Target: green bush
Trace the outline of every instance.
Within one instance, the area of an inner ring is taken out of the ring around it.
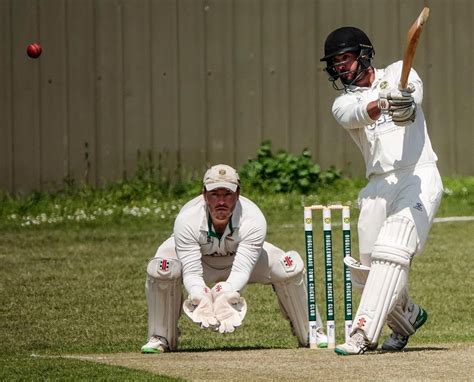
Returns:
[[[341,178],[342,174],[339,170],[332,168],[327,171],[322,171],[318,164],[313,163],[310,151],[306,149],[303,150],[301,155],[294,155],[284,151],[280,151],[274,154],[271,149],[271,141],[264,141],[258,150],[256,159],[251,159],[239,170],[243,185],[247,188],[253,188],[265,192],[270,192],[285,193],[294,191],[302,194],[306,194],[316,190],[323,185],[328,185]]]

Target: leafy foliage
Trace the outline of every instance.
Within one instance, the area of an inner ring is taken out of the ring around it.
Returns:
[[[271,149],[271,141],[264,141],[258,150],[256,159],[251,159],[244,165],[240,171],[240,175],[244,186],[266,192],[275,192],[279,193],[298,192],[304,194],[317,190],[322,185],[326,185],[331,184],[342,177],[341,172],[334,168],[323,172],[318,164],[313,163],[309,150],[304,149],[301,155],[294,155],[284,151],[280,151],[274,154]]]
[[[116,222],[120,223],[125,219],[138,219],[150,222],[158,220],[163,223],[173,220],[183,203],[202,192],[202,173],[191,173],[186,176],[173,176],[149,160],[141,161],[135,176],[98,187],[78,183],[71,178],[66,178],[61,189],[50,191],[37,191],[24,195],[11,195],[0,191],[0,228],[8,226],[30,227],[44,225],[73,224],[96,224]],[[304,149],[301,155],[295,155],[282,151],[275,154],[271,149],[271,143],[267,141],[260,146],[255,159],[251,159],[239,169],[242,182],[242,194],[251,198],[274,219],[281,207],[289,206],[298,210],[302,203],[323,204],[338,202],[356,204],[358,191],[366,185],[367,179],[342,177],[341,172],[333,168],[323,172],[312,160],[310,152]],[[438,212],[438,216],[471,215],[474,207],[474,177],[443,177],[445,189],[443,201]],[[300,196],[304,194],[304,202]]]

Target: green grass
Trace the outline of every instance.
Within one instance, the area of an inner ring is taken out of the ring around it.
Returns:
[[[62,358],[54,358],[10,356],[3,356],[0,360],[0,379],[3,381],[103,381],[160,381],[167,382],[184,380],[165,376],[155,375],[147,372],[135,370],[119,366],[111,366],[88,362]]]
[[[146,304],[144,296],[144,274],[148,259],[153,256],[157,246],[169,235],[177,208],[184,200],[176,202],[164,196],[154,204],[152,199],[133,200],[133,205],[142,207],[152,203],[167,214],[145,214],[141,217],[120,213],[96,216],[94,220],[70,220],[24,226],[22,218],[7,218],[13,214],[21,217],[62,209],[67,202],[70,211],[88,208],[75,194],[68,197],[42,197],[26,206],[25,199],[8,199],[0,213],[0,380],[167,380],[150,373],[68,359],[60,356],[71,354],[137,352],[146,339]],[[413,344],[468,342],[474,338],[473,324],[471,255],[474,251],[474,222],[435,224],[424,253],[414,261],[410,277],[410,288],[413,298],[427,309],[430,315],[428,323],[409,342]],[[180,349],[190,351],[225,349],[292,348],[298,346],[286,321],[281,317],[275,295],[270,286],[250,285],[244,293],[250,307],[244,325],[233,334],[226,335],[200,330],[183,316],[180,320]],[[250,195],[262,208],[269,222],[268,240],[286,250],[295,249],[304,255],[301,199],[300,195],[256,195]],[[446,179],[447,192],[437,216],[474,215],[474,183],[471,178]],[[342,180],[333,187],[307,199],[312,202],[354,201],[363,181]],[[336,318],[341,324],[341,263],[335,260],[336,288]],[[120,204],[116,197],[107,201],[103,194],[99,202],[93,194],[88,201],[89,210]],[[357,249],[356,221],[357,209],[353,207],[353,249]],[[340,234],[335,228],[335,251],[340,249]],[[324,292],[320,281],[316,290],[320,302]],[[315,246],[321,248],[320,238],[315,230]],[[323,280],[323,274],[318,266],[317,280]],[[48,358],[32,357],[32,354],[52,357]],[[317,262],[323,261],[319,249]],[[355,308],[359,296],[354,292]],[[342,339],[339,329],[338,340]]]

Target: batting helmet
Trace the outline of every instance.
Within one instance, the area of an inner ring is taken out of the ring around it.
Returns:
[[[370,40],[366,34],[361,30],[355,27],[342,27],[335,30],[329,34],[325,42],[324,51],[325,49],[325,56],[319,61],[325,61],[327,65],[326,70],[330,76],[330,80],[334,82],[338,79],[340,75],[333,66],[333,58],[338,55],[348,52],[352,52],[358,55],[358,62],[361,64],[358,70],[358,74],[370,67],[372,59],[375,53],[374,49]]]

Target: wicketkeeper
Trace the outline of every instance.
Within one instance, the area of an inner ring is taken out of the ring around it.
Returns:
[[[148,341],[141,349],[143,353],[156,353],[176,350],[179,334],[177,324],[182,310],[194,322],[202,328],[210,328],[223,333],[231,333],[243,323],[247,309],[246,301],[241,295],[248,283],[272,284],[276,293],[282,312],[288,320],[301,346],[308,346],[308,315],[305,271],[304,264],[299,254],[294,251],[287,252],[265,241],[267,225],[261,210],[250,200],[240,195],[240,181],[237,172],[230,166],[219,164],[210,168],[204,175],[202,194],[185,204],[175,220],[173,235],[159,247],[154,258],[148,264],[145,288],[148,307]],[[322,329],[321,320],[318,313],[318,344],[322,347],[327,346],[327,338]],[[182,282],[188,294],[183,303],[182,294]]]
[[[436,165],[437,157],[432,148],[422,108],[423,88],[422,81],[412,68],[409,77],[408,89],[398,89],[402,62],[396,62],[383,69],[375,69],[371,63],[374,53],[374,49],[367,35],[356,27],[343,27],[332,32],[327,38],[325,44],[325,56],[320,60],[326,62],[326,70],[335,88],[343,92],[335,99],[332,109],[335,119],[346,129],[360,149],[365,161],[368,184],[359,194],[360,213],[358,228],[360,263],[348,261],[354,283],[363,288],[360,304],[354,320],[352,336],[348,342],[336,347],[336,352],[343,355],[360,354],[368,350],[376,348],[381,330],[385,321],[393,332],[381,347],[386,350],[401,350],[406,346],[409,337],[428,320],[426,311],[412,301],[408,293],[408,275],[413,258],[424,246],[443,193],[442,182]]]

